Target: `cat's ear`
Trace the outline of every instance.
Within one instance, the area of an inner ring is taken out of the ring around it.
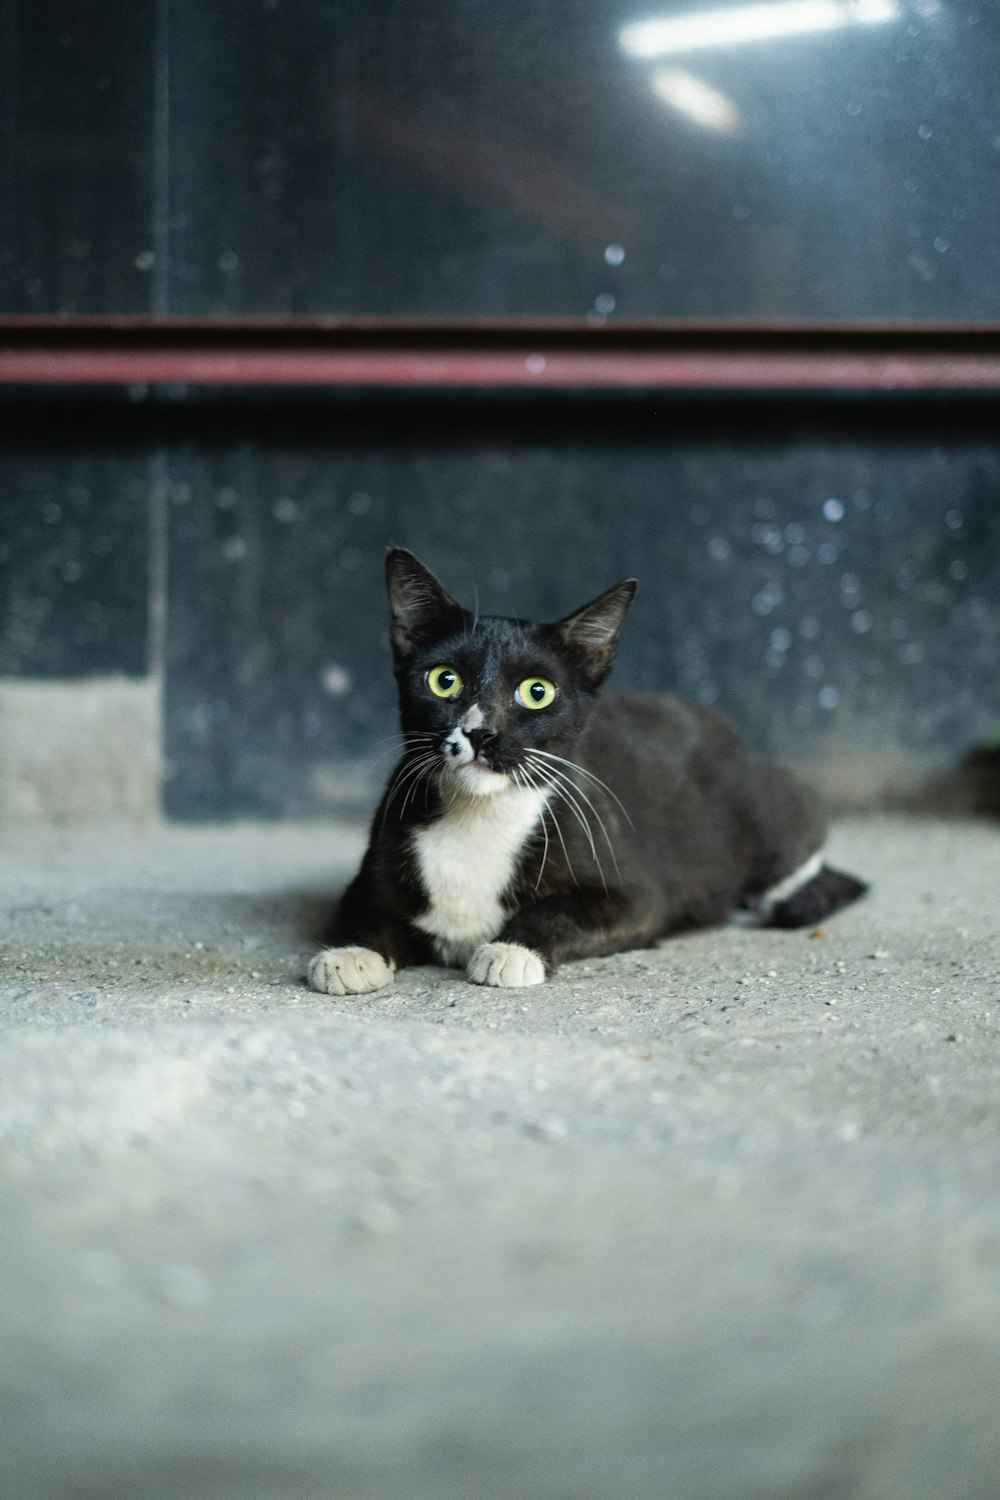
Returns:
[[[426,567],[409,551],[399,548],[391,548],[386,559],[386,576],[391,612],[391,640],[394,653],[400,660],[411,656],[423,642],[461,626],[466,613]]]
[[[636,579],[629,579],[608,590],[552,627],[563,647],[569,651],[593,687],[600,686],[613,666],[618,635],[638,586]]]

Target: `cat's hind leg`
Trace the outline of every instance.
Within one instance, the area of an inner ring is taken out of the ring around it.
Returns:
[[[813,858],[784,880],[767,891],[753,904],[760,926],[788,929],[815,924],[863,896],[868,890],[868,884],[854,876],[825,864],[821,853],[817,853]]]

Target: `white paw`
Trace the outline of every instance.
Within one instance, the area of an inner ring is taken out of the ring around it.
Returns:
[[[467,975],[470,980],[479,984],[502,987],[525,987],[540,984],[545,981],[545,970],[543,960],[534,950],[518,944],[495,942],[482,945],[474,953],[468,964]]]
[[[309,962],[308,975],[310,985],[319,992],[335,995],[366,994],[385,986],[392,980],[393,969],[378,953],[367,948],[355,946],[324,949]]]

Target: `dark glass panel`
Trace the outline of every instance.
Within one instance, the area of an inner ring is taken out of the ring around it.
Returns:
[[[154,0],[115,0],[85,7],[70,0],[7,0],[0,13],[0,311],[8,313],[137,313],[155,310],[152,289],[158,271],[153,234],[154,42],[156,30]]]
[[[639,5],[626,0],[451,0],[379,0],[171,0],[171,309],[176,312],[263,312],[505,316],[995,319],[1000,315],[1000,90],[1000,9],[970,0],[671,0]],[[660,30],[636,29],[652,16]]]

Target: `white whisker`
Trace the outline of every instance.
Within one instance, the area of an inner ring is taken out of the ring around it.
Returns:
[[[562,799],[577,820],[587,840],[593,860],[597,867],[606,893],[607,886],[604,874],[590,827],[580,805],[559,778],[559,774],[551,767],[543,766],[536,763],[533,768],[543,781],[556,795]],[[564,854],[575,884],[579,885],[568,854],[558,818],[553,814],[556,831],[562,845]]]
[[[584,789],[572,782],[562,772],[552,772],[568,784],[573,786],[573,790],[583,801],[593,814],[602,833],[617,874],[621,879],[621,873],[618,864],[616,852],[604,821]]]
[[[577,763],[557,755],[553,752],[534,747],[529,753],[535,755],[543,756],[547,759],[556,761],[582,775],[597,788],[608,796],[617,804],[630,826],[634,828],[634,823],[621,800],[610,786],[584,767]]]
[[[541,883],[549,851],[549,837],[546,822],[547,807],[543,805],[541,817],[541,829],[544,842],[541,861],[537,877],[534,886],[534,891],[537,895]],[[539,790],[526,765],[513,770],[512,774],[518,786],[532,790]]]
[[[438,752],[425,752],[413,761],[405,761],[391,783],[383,809],[382,826],[384,826],[393,803],[408,782],[415,779],[418,783],[424,774],[428,774],[439,761]],[[398,816],[401,817],[405,811],[406,801]]]

